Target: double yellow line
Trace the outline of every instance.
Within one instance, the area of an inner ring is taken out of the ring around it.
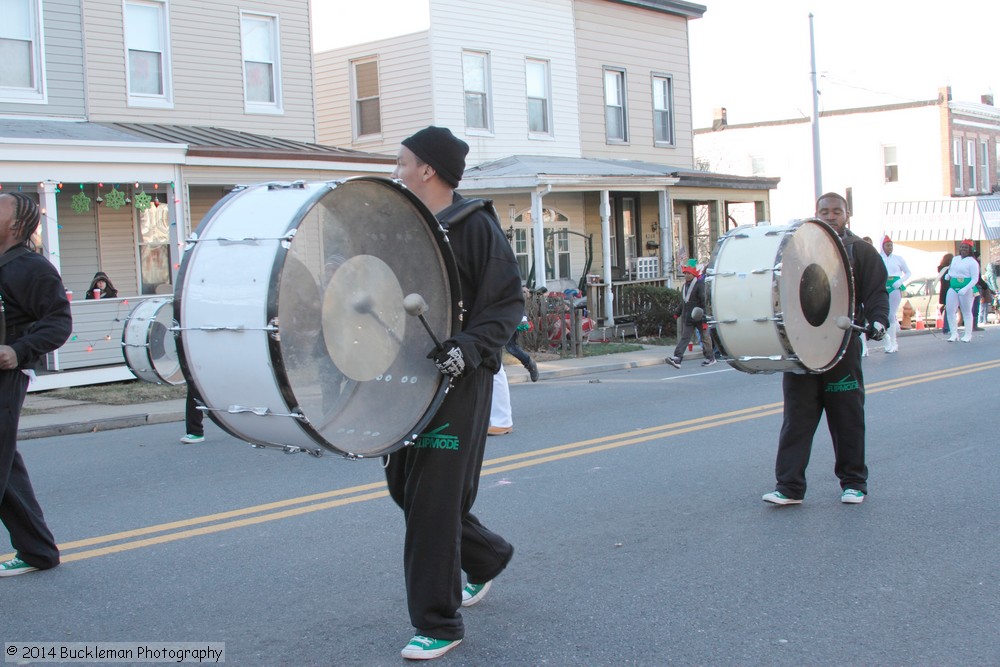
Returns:
[[[63,562],[77,561],[249,526],[387,497],[386,483],[380,481],[356,486],[126,531],[60,544]],[[671,437],[780,414],[783,404],[778,402],[596,438],[490,459],[484,462],[482,475],[486,476]],[[1000,368],[1000,359],[873,383],[866,386],[866,393],[875,393]],[[0,560],[10,559],[14,554],[3,554]]]

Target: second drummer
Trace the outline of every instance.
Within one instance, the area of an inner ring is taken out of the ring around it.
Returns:
[[[801,504],[806,492],[805,472],[809,459],[813,437],[821,416],[825,410],[835,452],[835,472],[841,484],[841,503],[862,503],[867,493],[868,470],[865,461],[864,385],[862,372],[860,335],[852,333],[844,356],[832,369],[820,374],[785,373],[783,379],[784,413],[775,467],[776,489],[762,496],[763,501],[779,505]],[[816,216],[835,230],[845,245],[855,280],[855,324],[861,326],[868,322],[866,334],[869,339],[882,340],[888,323],[888,295],[886,291],[887,271],[877,251],[848,229],[849,215],[846,199],[837,193],[826,193],[817,200]]]

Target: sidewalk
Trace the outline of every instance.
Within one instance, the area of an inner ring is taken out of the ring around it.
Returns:
[[[101,431],[152,424],[184,421],[185,399],[124,405],[108,405],[48,397],[44,394],[29,393],[24,404],[25,411],[37,411],[37,414],[21,414],[17,439],[23,440],[71,434]],[[662,346],[645,346],[643,350],[590,357],[562,359],[538,362],[540,381],[606,371],[620,370],[662,364],[670,349]],[[530,379],[526,370],[518,363],[507,363],[505,367],[510,384],[529,383]]]

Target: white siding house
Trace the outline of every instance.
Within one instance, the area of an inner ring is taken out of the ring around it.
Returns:
[[[428,125],[447,126],[471,146],[461,192],[493,199],[510,237],[526,283],[551,290],[585,290],[595,317],[613,322],[612,290],[638,277],[640,267],[654,266],[652,283],[669,284],[688,255],[707,261],[712,241],[726,230],[727,220],[742,217],[751,222],[767,214],[767,193],[774,180],[703,174],[694,170],[687,21],[701,17],[704,6],[677,0],[429,0],[429,29],[415,34],[326,51],[316,56],[317,118],[320,142],[395,155],[403,138]],[[620,75],[621,86],[610,88],[607,76]]]
[[[1000,111],[988,95],[979,103],[952,101],[949,88],[943,88],[936,99],[884,106],[828,111],[819,115],[822,192],[835,191],[847,196],[852,208],[851,228],[859,235],[880,239],[887,234],[898,244],[936,254],[955,253],[958,242],[969,237],[977,242],[984,257],[1000,260],[1000,224],[988,213],[997,209],[993,201],[1000,186],[997,160],[1000,156]],[[718,110],[713,128],[697,129],[694,134],[697,159],[705,169],[749,176],[764,175],[781,178],[771,202],[775,223],[811,216],[814,211],[813,157],[810,118],[732,125],[725,123],[725,110]]]
[[[316,85],[319,143],[395,154],[402,140],[417,129],[432,124],[451,128],[470,144],[469,164],[477,164],[515,154],[581,156],[577,88],[576,52],[573,28],[573,2],[569,0],[434,0],[430,3],[431,29],[419,33],[322,52],[316,55]],[[381,105],[381,133],[370,135],[357,134],[355,64],[368,60],[378,62],[378,86]],[[528,123],[528,61],[547,65],[551,128],[546,132],[531,132]],[[464,56],[481,57],[486,69],[483,84],[485,128],[467,123],[465,82],[476,73],[466,70]]]

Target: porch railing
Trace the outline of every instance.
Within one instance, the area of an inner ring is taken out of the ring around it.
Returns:
[[[640,285],[666,287],[668,279],[662,277],[658,278],[615,282],[610,286],[613,296],[613,307],[612,314],[616,322],[632,318],[643,306],[638,300],[628,297],[628,287]],[[609,319],[605,306],[605,296],[609,287],[605,283],[587,284],[587,305],[590,317],[600,326],[604,326]]]
[[[54,353],[47,355],[46,370],[53,371],[71,370],[121,364],[125,363],[122,342],[123,329],[131,311],[145,299],[154,297],[134,296],[135,297],[93,300],[74,300],[71,304],[73,320],[73,329],[70,339]]]

